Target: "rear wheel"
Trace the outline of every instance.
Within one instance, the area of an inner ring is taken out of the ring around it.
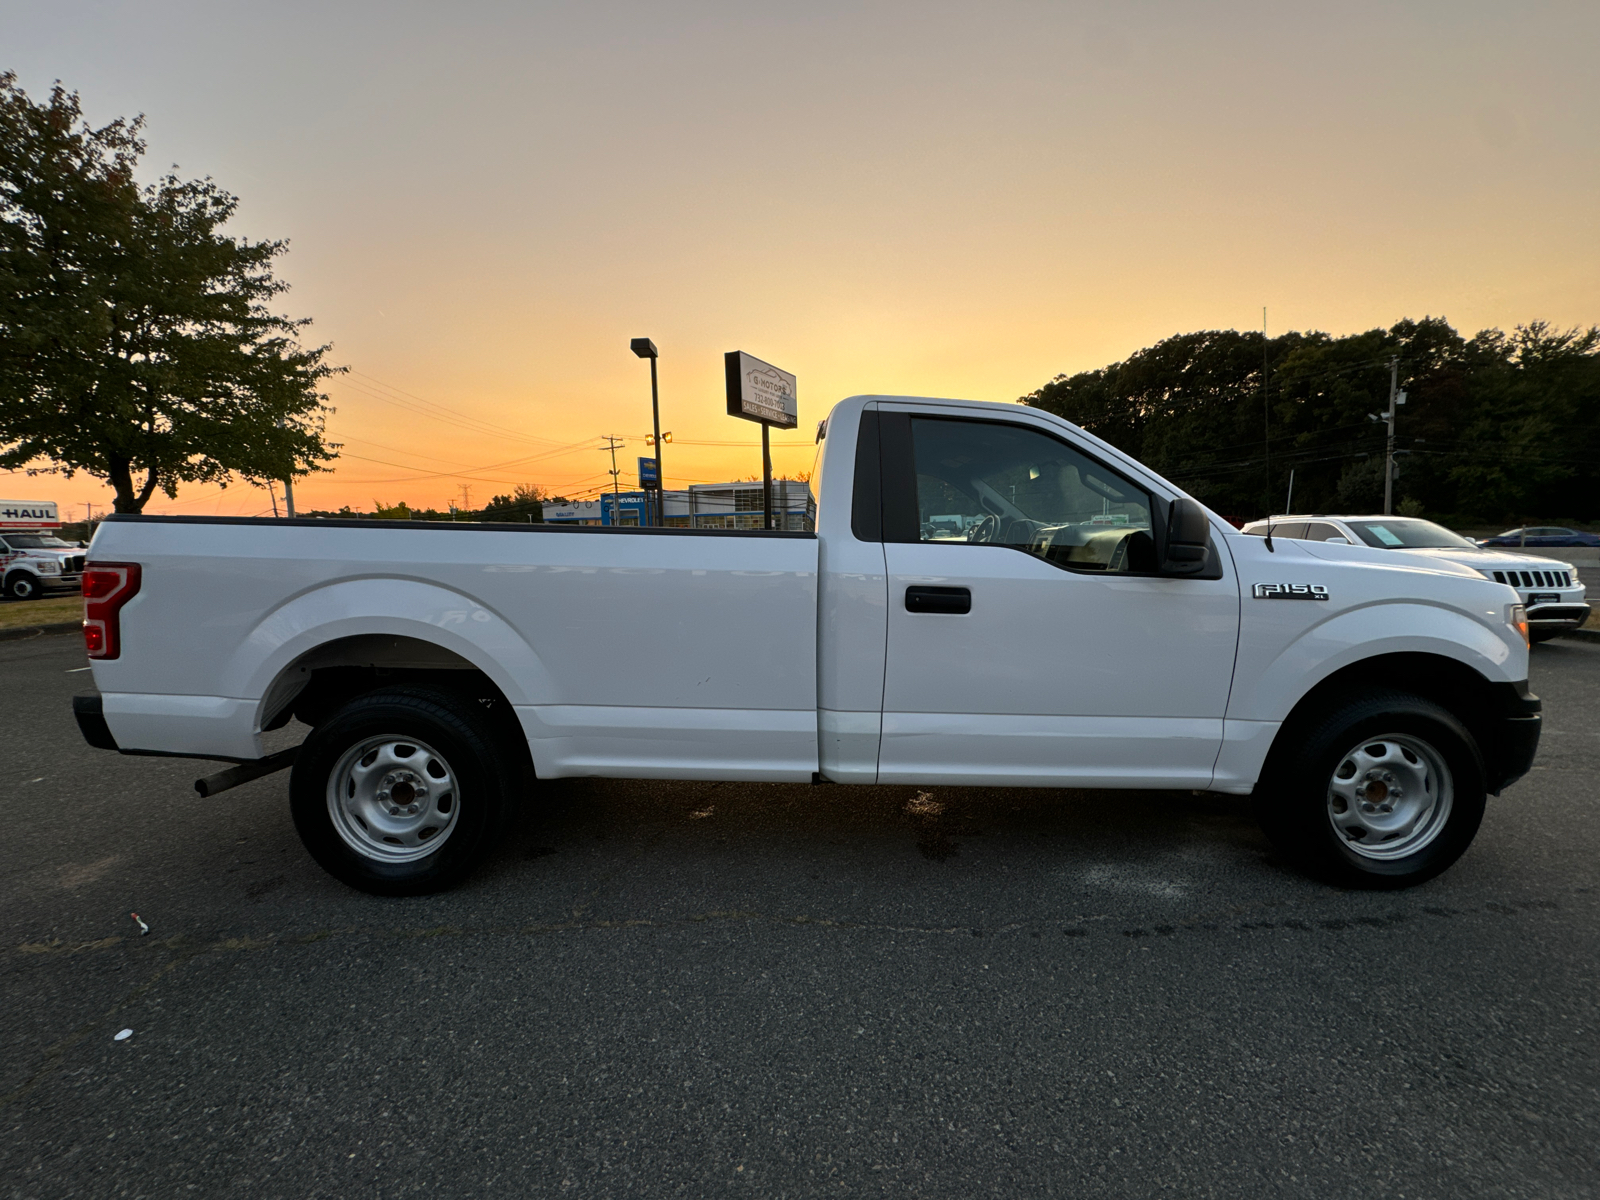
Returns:
[[[1311,873],[1346,887],[1395,888],[1422,882],[1447,869],[1465,852],[1481,823],[1486,796],[1483,764],[1475,741],[1460,721],[1439,705],[1413,694],[1382,692],[1349,697],[1332,704],[1307,724],[1284,733],[1295,740],[1278,756],[1257,794],[1257,814],[1267,835],[1286,856]]]
[[[370,693],[351,700],[308,736],[295,763],[290,785],[293,817],[302,842],[319,864],[344,883],[377,895],[418,895],[442,890],[458,882],[486,856],[502,826],[520,777],[520,762],[504,732],[454,694],[429,688],[396,688]]]

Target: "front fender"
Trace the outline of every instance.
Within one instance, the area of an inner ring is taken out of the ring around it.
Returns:
[[[460,656],[486,674],[513,705],[557,702],[558,698],[550,672],[524,637],[504,618],[461,592],[418,580],[376,577],[341,581],[298,594],[263,616],[240,643],[221,672],[224,694],[262,702],[278,676],[305,653],[335,640],[366,634],[395,635],[426,641]]]
[[[1425,653],[1456,660],[1493,682],[1517,682],[1527,677],[1526,653],[1480,621],[1451,608],[1416,600],[1377,601],[1337,613],[1280,647],[1253,645],[1248,629],[1241,645],[1241,661],[1228,711],[1229,719],[1282,722],[1300,699],[1331,674],[1362,660],[1395,653]]]

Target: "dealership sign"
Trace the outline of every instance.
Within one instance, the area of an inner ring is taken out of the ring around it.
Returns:
[[[56,502],[47,501],[34,501],[0,500],[0,528],[11,529],[57,529],[60,524]]]
[[[796,377],[741,351],[725,354],[725,368],[728,414],[779,428],[795,428],[798,423]]]

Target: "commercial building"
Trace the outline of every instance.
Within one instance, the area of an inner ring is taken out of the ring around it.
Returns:
[[[705,528],[762,529],[764,516],[762,485],[758,482],[735,482],[691,485],[688,489],[665,491],[665,519],[667,526]],[[597,525],[640,525],[646,508],[646,492],[635,491],[616,494],[608,492],[594,499],[564,504],[545,503],[543,510],[544,522]],[[815,528],[815,501],[808,483],[795,480],[773,480],[774,526],[779,529],[809,531]]]

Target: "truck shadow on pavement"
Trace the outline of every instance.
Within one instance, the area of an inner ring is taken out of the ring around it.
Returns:
[[[596,850],[609,843],[697,858],[703,856],[758,857],[777,867],[787,858],[837,857],[864,867],[919,861],[979,871],[998,863],[1015,868],[1020,860],[1096,859],[1135,860],[1173,855],[1230,862],[1277,876],[1283,874],[1253,819],[1249,799],[1207,793],[1013,788],[805,785],[595,779],[541,782],[515,817],[507,847],[488,868],[490,872],[516,871],[518,862]]]

